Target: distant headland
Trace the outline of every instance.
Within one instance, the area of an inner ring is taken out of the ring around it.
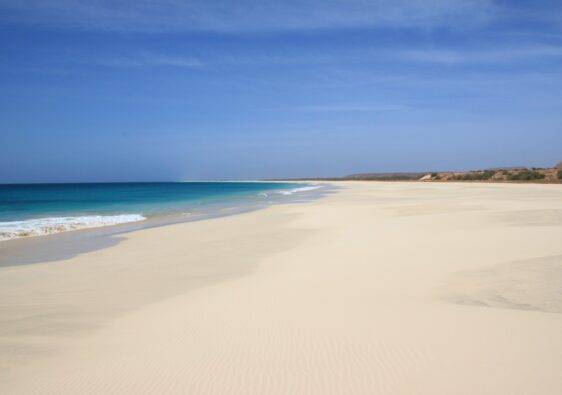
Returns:
[[[301,180],[328,181],[408,181],[441,182],[475,181],[482,182],[505,182],[562,183],[562,161],[555,166],[550,168],[526,167],[505,167],[476,170],[462,171],[439,171],[417,172],[385,172],[363,173],[353,174],[341,177],[309,178],[275,179],[275,181]]]

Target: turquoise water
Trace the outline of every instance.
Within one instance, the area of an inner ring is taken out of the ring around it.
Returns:
[[[207,211],[227,206],[231,207],[250,203],[254,203],[299,193],[315,188],[291,183],[243,182],[195,182],[191,183],[120,183],[0,185],[0,240],[29,236],[35,236],[71,230],[110,225],[128,222],[141,221],[151,216],[171,214],[179,214],[190,215],[195,212]]]

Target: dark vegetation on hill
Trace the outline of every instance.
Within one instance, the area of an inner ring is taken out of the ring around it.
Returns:
[[[461,174],[457,174],[453,176],[453,180],[464,181],[474,181],[489,180],[495,175],[497,171],[495,170],[486,170],[482,172],[470,172]]]
[[[539,172],[535,170],[523,170],[516,173],[507,175],[507,179],[510,180],[516,181],[518,180],[523,181],[538,180],[545,179],[546,175],[543,173]]]

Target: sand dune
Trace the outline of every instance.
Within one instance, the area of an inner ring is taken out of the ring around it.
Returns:
[[[119,245],[63,261],[0,269],[1,356],[0,391],[7,394],[48,393],[105,393],[376,394],[562,394],[562,269],[562,224],[558,218],[562,208],[562,186],[550,185],[439,184],[352,182],[341,184],[338,193],[314,202],[279,206],[235,216],[132,232]]]

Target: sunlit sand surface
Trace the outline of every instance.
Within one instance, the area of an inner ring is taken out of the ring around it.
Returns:
[[[124,241],[110,248],[89,252],[64,261],[0,268],[0,392],[6,394],[49,393],[56,394],[107,393],[270,394],[562,394],[562,185],[439,184],[354,182],[341,184],[337,193],[313,202],[273,206],[263,210],[233,216],[143,230],[127,234]]]

